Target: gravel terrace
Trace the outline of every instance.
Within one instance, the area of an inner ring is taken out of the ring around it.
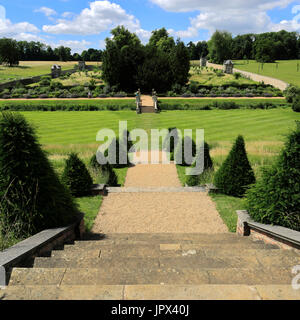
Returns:
[[[111,193],[104,199],[98,215],[95,222],[92,232],[97,233],[201,233],[212,234],[229,232],[227,228],[220,217],[212,200],[205,192],[150,192],[142,193]],[[136,166],[129,168],[125,183],[125,187],[177,187],[181,186],[177,175],[176,165],[172,164],[137,164]]]

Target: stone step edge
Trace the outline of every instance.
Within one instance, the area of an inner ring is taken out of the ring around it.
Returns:
[[[210,284],[206,285],[93,285],[91,286],[81,285],[43,286],[14,286],[6,287],[6,289],[0,290],[0,299],[7,300],[17,300],[25,298],[29,300],[125,300],[300,300],[300,290],[295,290],[289,285],[217,285]]]
[[[205,192],[207,191],[206,187],[146,187],[148,188],[142,187],[107,187],[108,194],[109,193],[163,193],[171,193],[192,192]]]

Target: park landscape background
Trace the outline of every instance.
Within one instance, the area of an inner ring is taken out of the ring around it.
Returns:
[[[0,108],[5,111],[20,112],[36,130],[38,138],[57,174],[61,177],[65,166],[65,161],[71,152],[76,152],[89,170],[94,183],[106,183],[106,177],[95,173],[90,166],[90,160],[97,150],[96,133],[103,128],[109,128],[117,132],[120,120],[128,120],[128,130],[141,127],[149,132],[152,128],[205,129],[205,141],[209,144],[215,172],[219,169],[226,158],[236,137],[241,134],[245,140],[248,157],[257,179],[261,178],[261,168],[272,165],[279,154],[289,133],[296,127],[295,120],[299,120],[299,91],[297,87],[300,83],[299,77],[300,39],[297,33],[280,32],[257,35],[250,50],[241,50],[249,45],[250,34],[233,38],[226,32],[216,32],[208,43],[203,42],[185,44],[175,40],[163,29],[154,31],[148,45],[142,45],[137,36],[124,28],[118,27],[112,31],[114,39],[107,39],[107,47],[105,51],[90,50],[78,55],[71,55],[69,50],[63,47],[47,57],[42,55],[45,60],[54,56],[63,61],[10,61],[2,55],[0,70],[0,83],[49,73],[52,65],[56,63],[62,65],[63,70],[72,70],[77,64],[76,60],[85,60],[89,69],[68,74],[57,79],[43,77],[40,82],[25,87],[20,81],[14,88],[1,90]],[[200,67],[198,59],[202,56],[207,56],[210,62],[222,64],[227,59],[233,59],[235,68],[276,78],[291,84],[286,92],[250,80],[237,73],[229,75],[210,67]],[[231,232],[235,231],[237,217],[234,210],[245,209],[243,198],[220,194],[211,195],[216,203],[218,211]],[[160,114],[148,114],[136,115],[135,110],[134,91],[140,85],[149,93],[154,84],[158,93],[161,110]],[[85,216],[85,221],[88,231],[92,226],[102,201],[100,197],[79,197],[75,199]],[[21,240],[13,233],[4,236],[0,242],[3,248]],[[120,185],[124,185],[127,168],[114,168]],[[186,179],[183,166],[177,166],[179,179],[184,186]],[[10,44],[16,50],[26,47],[26,43],[21,43],[11,40]],[[213,183],[212,173],[202,183]],[[92,92],[94,99],[86,99],[88,90]],[[164,73],[154,65],[163,66],[168,73]],[[38,46],[46,52],[46,47],[32,43],[31,47]],[[278,43],[274,50],[273,41],[275,37]],[[9,57],[22,57],[22,51],[19,56],[11,55]],[[39,59],[40,55],[31,59]]]

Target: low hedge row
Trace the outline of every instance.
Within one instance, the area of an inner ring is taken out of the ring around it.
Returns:
[[[211,103],[206,105],[188,104],[187,103],[181,104],[176,104],[160,103],[159,106],[162,110],[209,110],[218,109],[222,110],[243,109],[273,109],[279,107],[286,107],[287,105],[288,104],[279,103],[281,104],[267,102],[265,103],[259,102],[261,103],[252,103],[244,104],[246,103],[241,104],[231,101],[223,101],[221,102],[215,101]]]
[[[136,106],[133,104],[95,104],[91,103],[87,104],[77,104],[76,102],[72,103],[54,102],[50,103],[47,100],[47,103],[39,102],[41,103],[31,103],[11,102],[0,105],[0,110],[21,111],[105,111],[136,110]],[[159,103],[160,110],[210,110],[217,109],[221,110],[244,109],[273,109],[279,107],[288,107],[288,103],[273,103],[269,102],[251,103],[239,103],[232,101],[215,101],[205,104],[200,104],[176,103],[172,104],[166,103]]]
[[[58,104],[57,103],[52,105],[50,104],[46,104],[42,103],[38,104],[32,104],[28,103],[28,104],[21,103],[15,102],[17,103],[12,103],[0,105],[0,110],[5,111],[3,110],[16,111],[109,111],[132,110],[136,110],[136,106],[128,104],[120,105],[96,105],[90,104],[86,105],[74,104],[66,104],[62,103]]]

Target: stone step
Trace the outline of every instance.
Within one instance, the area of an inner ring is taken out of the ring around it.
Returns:
[[[224,240],[220,240],[216,239],[213,241],[204,241],[197,242],[190,240],[184,240],[180,241],[176,240],[172,241],[172,240],[143,241],[137,240],[116,240],[112,243],[111,240],[103,241],[83,241],[75,242],[74,245],[65,245],[64,248],[66,250],[78,250],[101,249],[101,248],[121,250],[127,248],[133,248],[143,246],[153,247],[158,246],[162,246],[174,248],[179,248],[179,250],[187,250],[209,248],[217,248],[221,246],[225,249],[229,249],[231,248],[234,250],[245,248],[243,249],[278,249],[278,247],[271,245],[266,244],[262,241],[251,241],[250,239],[236,238],[238,239]]]
[[[126,257],[114,256],[111,258],[87,257],[79,255],[67,258],[56,258],[40,257],[35,259],[34,266],[36,268],[98,268],[104,271],[112,268],[119,269],[119,272],[126,270],[133,272],[139,269],[153,269],[161,267],[166,268],[178,268],[176,269],[193,268],[197,269],[206,268],[237,268],[266,266],[279,267],[291,267],[300,264],[300,260],[299,257],[282,255],[278,256],[253,255],[251,256],[224,256],[207,256],[198,254],[200,255],[195,255],[168,257],[151,258],[139,257]]]
[[[78,286],[74,285],[66,286],[42,286],[11,286],[4,290],[0,290],[0,299],[7,300],[156,300],[160,301],[167,300],[300,300],[300,290],[295,290],[289,285],[258,285],[254,286],[242,285],[124,285],[104,285]]]
[[[264,268],[208,268],[198,269],[182,268],[184,269],[168,268],[136,269],[134,273],[130,270],[120,270],[113,268],[109,268],[105,270],[97,268],[31,268],[14,268],[11,275],[9,285],[10,286],[61,285],[148,285],[152,284],[157,285],[201,285],[205,284],[254,285],[291,285],[292,279],[296,276],[291,272],[291,268],[266,267]]]
[[[98,249],[76,250],[56,250],[52,251],[51,257],[71,259],[79,256],[82,258],[103,258],[124,257],[128,258],[135,257],[145,258],[166,257],[177,257],[194,255],[212,257],[236,256],[240,257],[249,256],[270,256],[274,257],[287,256],[296,256],[298,255],[291,250],[282,250],[272,249],[268,250],[264,249],[256,249],[240,248],[234,251],[230,248],[224,249],[219,249],[218,247],[210,248],[205,247],[194,249],[184,250],[169,246],[166,247],[157,245],[153,246],[143,246],[140,245],[132,247],[123,246],[109,247],[103,247]]]
[[[245,237],[241,237],[234,233],[218,233],[214,234],[194,233],[109,233],[101,236],[104,237],[99,241],[112,240],[141,240],[145,241],[160,240],[160,241],[165,240],[193,240],[197,241],[204,240],[211,240],[218,239],[216,240],[239,239],[248,239]]]
[[[155,110],[153,106],[143,106],[141,109],[141,113],[155,113]]]

